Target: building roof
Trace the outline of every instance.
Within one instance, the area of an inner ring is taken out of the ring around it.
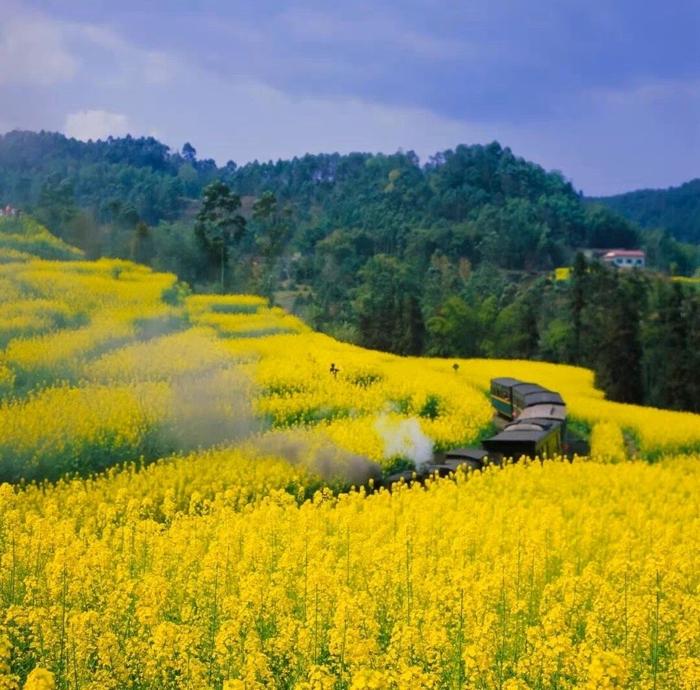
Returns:
[[[604,254],[604,258],[626,257],[635,258],[645,258],[645,252],[641,250],[613,249]]]

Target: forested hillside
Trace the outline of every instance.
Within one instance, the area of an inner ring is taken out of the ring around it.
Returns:
[[[681,186],[664,189],[654,189],[640,190],[614,196],[595,199],[595,203],[601,203],[646,228],[665,228],[677,239],[684,242],[700,243],[700,178],[689,181]]]
[[[258,293],[300,315],[314,327],[365,346],[405,354],[512,357],[584,364],[596,370],[600,386],[614,399],[684,409],[697,409],[695,353],[700,332],[698,292],[693,283],[672,285],[651,275],[622,276],[579,262],[571,281],[553,281],[552,268],[574,265],[578,248],[644,247],[652,269],[691,276],[700,264],[699,247],[680,243],[661,230],[645,231],[603,205],[587,203],[564,177],[518,157],[499,144],[463,146],[436,154],[423,165],[412,152],[309,155],[286,161],[217,167],[212,160],[199,160],[191,144],[174,153],[153,138],[127,138],[85,143],[50,133],[13,132],[0,137],[0,204],[10,203],[35,216],[60,237],[93,258],[105,255],[130,259],[175,273],[195,290]]]

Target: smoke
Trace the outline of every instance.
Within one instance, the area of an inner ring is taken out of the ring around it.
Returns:
[[[375,429],[382,439],[384,444],[384,457],[400,456],[412,460],[418,470],[431,461],[433,456],[433,441],[423,433],[419,420],[414,418],[404,419],[393,419],[386,415],[381,415],[375,423]]]
[[[257,391],[246,365],[232,362],[229,353],[205,334],[175,330],[169,320],[149,319],[140,324],[138,335],[102,352],[91,362],[87,373],[90,380],[106,383],[162,381],[168,383],[169,391],[167,411],[163,418],[160,411],[153,410],[153,418],[160,417],[144,454],[150,458],[163,456],[173,452],[186,452],[217,446],[243,446],[256,455],[274,455],[302,468],[331,484],[364,484],[371,478],[380,479],[381,467],[366,457],[339,448],[328,439],[304,430],[269,431],[269,423],[256,414],[254,403]]]
[[[381,478],[381,468],[366,457],[339,448],[329,440],[301,430],[283,431],[266,431],[264,422],[255,415],[253,404],[255,389],[253,382],[241,366],[229,365],[224,368],[218,367],[178,377],[171,384],[172,395],[171,412],[167,429],[168,440],[179,450],[184,451],[218,445],[237,445],[243,443],[261,455],[267,454],[286,459],[290,464],[299,466],[330,484],[364,484],[371,478]]]
[[[165,430],[167,440],[176,450],[183,451],[239,442],[264,430],[264,424],[255,414],[253,407],[253,386],[249,377],[238,366],[217,367],[188,373],[177,377],[171,381],[171,403]]]
[[[302,430],[271,432],[263,435],[255,440],[255,446],[260,452],[285,458],[291,464],[301,466],[330,483],[364,484],[371,478],[377,479],[381,477],[381,467],[367,458],[339,448],[328,440],[316,437],[312,439]]]

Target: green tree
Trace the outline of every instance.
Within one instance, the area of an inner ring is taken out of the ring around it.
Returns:
[[[488,355],[494,357],[533,359],[537,358],[539,353],[539,332],[538,315],[540,306],[539,302],[538,289],[532,288],[519,296],[516,300],[498,311],[491,336],[488,343]]]
[[[358,333],[362,344],[368,347],[403,354],[419,354],[423,348],[425,329],[420,308],[418,288],[407,267],[394,257],[378,254],[367,262],[360,272],[361,281],[354,304],[358,327]]]
[[[155,253],[155,249],[150,230],[147,224],[140,220],[134,229],[130,250],[131,258],[134,262],[146,264],[151,263]]]
[[[572,332],[571,343],[571,351],[569,354],[570,361],[575,362],[581,361],[582,353],[581,349],[582,333],[582,322],[583,314],[587,301],[588,279],[588,265],[584,256],[581,252],[577,252],[572,272],[569,293],[569,307],[571,318],[571,328]]]
[[[690,403],[686,409],[696,412],[700,412],[700,375],[697,374],[700,370],[700,293],[697,289],[687,293],[683,309],[683,316],[687,324],[687,337],[683,351],[686,355],[688,375],[687,384],[687,393]]]
[[[436,356],[450,356],[473,357],[480,354],[484,326],[481,321],[478,311],[457,295],[448,298],[435,315],[427,320],[427,353]]]
[[[693,397],[693,383],[698,377],[697,371],[694,367],[696,354],[690,350],[692,335],[693,321],[692,308],[680,284],[660,283],[653,296],[653,303],[644,333],[646,402],[655,406],[679,409],[694,409],[698,402]]]
[[[205,187],[202,205],[196,217],[195,228],[195,235],[205,256],[206,262],[210,270],[217,266],[222,294],[226,287],[226,271],[229,261],[230,248],[241,240],[245,232],[246,222],[243,216],[239,212],[241,205],[240,197],[232,192],[229,186],[218,180]]]
[[[639,246],[640,238],[637,229],[629,222],[606,207],[600,205],[596,205],[586,210],[586,220],[588,228],[588,247],[610,248],[619,247],[633,248]]]
[[[182,156],[188,163],[192,163],[196,162],[196,155],[197,153],[195,148],[187,141],[182,148]]]
[[[260,289],[266,296],[271,297],[277,282],[276,268],[291,233],[291,213],[289,209],[281,207],[274,193],[266,191],[257,199],[252,208],[253,230],[257,247],[263,259],[263,274]]]
[[[606,275],[608,286],[604,292],[599,293],[598,317],[595,322],[597,327],[588,335],[596,342],[591,348],[595,353],[594,365],[597,385],[604,390],[609,399],[629,403],[642,403],[644,398],[642,371],[641,309],[644,300],[642,285],[633,277],[622,277],[615,270],[603,269]]]
[[[67,224],[77,215],[78,211],[75,201],[74,188],[71,182],[57,173],[48,178],[42,186],[38,201],[38,205],[36,213],[37,218],[53,232],[64,237]]]

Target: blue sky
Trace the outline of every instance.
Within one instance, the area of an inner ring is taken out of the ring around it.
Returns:
[[[640,1],[622,0],[479,0],[339,2],[124,0],[118,3],[99,0],[3,0],[0,15],[0,132],[15,128],[57,130],[83,139],[126,134],[153,134],[174,148],[189,140],[201,155],[223,162],[284,158],[309,152],[415,150],[422,158],[460,143],[485,143],[495,139],[549,169],[559,169],[586,194],[610,194],[642,187],[665,187],[700,175],[700,3],[695,0]]]

